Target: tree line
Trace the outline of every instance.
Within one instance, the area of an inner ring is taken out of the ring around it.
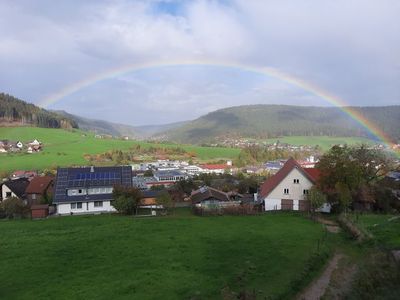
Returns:
[[[0,93],[0,122],[13,123],[17,123],[20,125],[28,125],[47,128],[63,128],[67,129],[74,128],[79,128],[76,122],[70,119],[57,114],[38,107],[34,105],[21,100],[14,97],[8,94]]]

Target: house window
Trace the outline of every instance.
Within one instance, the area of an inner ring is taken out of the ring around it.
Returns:
[[[94,207],[103,207],[103,202],[101,201],[95,201],[94,203]]]
[[[287,188],[284,189],[284,194],[289,194],[289,189]]]
[[[12,192],[6,192],[6,198],[11,197],[12,196]]]
[[[293,182],[295,184],[299,184],[299,179],[294,179]]]
[[[36,200],[36,194],[32,194],[32,200]]]
[[[71,209],[82,209],[82,203],[80,202],[78,203],[71,203]]]
[[[308,195],[309,194],[309,190],[308,189],[304,189],[303,192],[304,195]]]

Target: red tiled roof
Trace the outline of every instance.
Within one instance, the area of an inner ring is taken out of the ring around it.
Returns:
[[[262,184],[260,193],[261,197],[266,197],[294,168],[296,168],[305,176],[314,183],[315,181],[314,177],[313,177],[303,169],[297,161],[292,158],[289,158],[283,166],[276,174],[269,178]]]
[[[319,169],[315,168],[303,168],[303,170],[311,176],[314,180],[315,181],[317,181],[321,175],[321,173]]]
[[[35,176],[31,181],[26,190],[26,194],[43,194],[47,191],[46,190],[53,181],[53,178],[49,176]]]
[[[228,168],[228,165],[224,164],[205,164],[200,166],[204,169],[216,170],[217,169],[224,169]]]

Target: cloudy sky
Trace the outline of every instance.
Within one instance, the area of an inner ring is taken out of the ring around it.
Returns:
[[[271,68],[307,82],[340,98],[350,105],[400,105],[400,0],[394,0],[202,0],[186,1],[162,0],[68,1],[2,0],[0,6],[0,90],[50,109],[63,109],[78,115],[135,125],[165,123],[192,119],[219,108],[247,104],[264,104],[333,105],[309,92],[276,77],[248,70]],[[134,68],[150,64],[152,68]],[[181,63],[191,61],[193,65]]]

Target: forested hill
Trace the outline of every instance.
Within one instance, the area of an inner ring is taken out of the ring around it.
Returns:
[[[64,117],[31,104],[4,93],[0,93],[0,126],[34,126],[48,128],[62,128],[66,129],[71,128],[79,128],[76,122],[68,118]]]
[[[219,141],[227,137],[252,137],[266,138],[282,136],[320,136],[324,135],[335,136],[372,137],[368,130],[337,107],[313,107],[278,105],[247,105],[217,110],[172,130],[171,129],[159,135],[171,141],[190,143],[199,143]],[[400,106],[388,106],[384,107],[353,107],[365,118],[373,122],[381,129],[395,140],[400,140]]]

